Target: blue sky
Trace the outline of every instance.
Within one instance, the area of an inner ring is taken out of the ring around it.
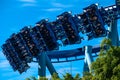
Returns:
[[[49,18],[49,21],[52,21],[56,19],[56,16],[63,12],[68,11],[72,11],[73,14],[77,14],[82,12],[83,11],[82,9],[87,6],[93,3],[99,3],[99,6],[106,6],[114,4],[116,2],[113,0],[0,0],[0,21],[0,47],[10,35],[15,32],[16,33],[22,28],[27,25],[31,25],[34,26],[36,22],[42,19]],[[8,62],[2,53],[1,47],[0,49],[0,80],[21,80],[27,78],[25,77],[34,76],[38,77],[37,76],[37,64],[33,63],[29,64],[31,65],[31,67],[25,74],[24,72],[21,76],[18,72],[13,72],[13,71]],[[83,61],[76,61],[76,62],[69,63],[71,62],[59,64],[54,64],[55,68],[56,68],[58,73],[63,74],[67,72],[71,72],[70,70],[70,66],[72,63],[72,74],[78,73],[82,74],[83,65]],[[64,49],[76,48],[77,47],[81,47],[85,45],[92,44],[96,45],[100,43],[102,38],[98,38],[100,39],[96,39],[93,41],[94,40],[88,41],[83,41],[81,44],[77,45],[73,45],[72,47],[68,46]],[[49,73],[47,70],[47,75],[49,78]],[[63,49],[62,47],[61,49]],[[120,33],[120,30],[119,31]]]

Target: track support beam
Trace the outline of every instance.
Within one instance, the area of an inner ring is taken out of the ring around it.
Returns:
[[[92,51],[92,46],[85,46],[85,55],[84,66],[84,70],[82,71],[87,72],[91,72],[91,63],[93,62]]]
[[[38,57],[38,79],[41,77],[46,77],[46,67],[47,67],[51,75],[53,75],[53,73],[57,73],[51,62],[49,58],[45,52],[41,53],[40,54]]]
[[[117,24],[117,20],[113,20],[111,23],[110,27],[108,27],[108,31],[109,31],[108,37],[111,41],[113,46],[119,46],[119,40],[118,33]]]

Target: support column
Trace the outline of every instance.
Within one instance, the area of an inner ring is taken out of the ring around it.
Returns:
[[[108,37],[111,41],[113,46],[119,46],[119,40],[118,33],[117,24],[117,20],[113,20],[109,28],[108,27],[109,32]]]
[[[51,75],[53,75],[53,73],[58,73],[56,71],[49,58],[46,54],[45,57],[46,55],[46,65],[48,69],[49,70]]]
[[[92,46],[85,46],[85,56],[84,67],[84,71],[92,72],[91,71],[91,63],[93,62],[92,51]]]
[[[51,75],[53,75],[53,73],[57,73],[49,58],[45,52],[41,53],[40,54],[38,57],[38,79],[41,77],[46,77],[46,67],[47,67]]]
[[[84,64],[83,71],[85,72],[89,72],[89,69],[88,64],[86,58],[86,56],[84,60]]]
[[[46,57],[44,52],[42,53],[40,53],[38,60],[38,78],[43,77],[47,76],[46,75]]]

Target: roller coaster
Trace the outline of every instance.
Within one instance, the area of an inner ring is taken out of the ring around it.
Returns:
[[[36,23],[35,27],[30,26],[26,26],[23,28],[17,33],[13,33],[5,42],[2,46],[3,52],[12,67],[14,71],[18,71],[21,74],[29,69],[31,67],[27,64],[32,62],[36,62],[39,64],[38,69],[38,73],[39,77],[43,77],[46,76],[46,66],[51,74],[52,75],[53,73],[57,73],[52,63],[70,62],[71,61],[82,60],[84,59],[84,71],[90,71],[90,66],[93,61],[93,57],[98,56],[97,54],[100,50],[100,46],[96,46],[92,47],[91,45],[84,46],[81,48],[74,49],[70,50],[59,50],[59,47],[69,45],[78,44],[82,43],[82,40],[84,40],[84,36],[79,35],[81,34],[85,34],[87,36],[87,40],[90,40],[96,38],[103,37],[107,37],[112,40],[112,45],[117,46],[119,46],[120,44],[117,27],[117,21],[120,17],[120,0],[117,0],[115,5],[110,5],[112,6],[98,8],[98,4],[92,4],[87,7],[83,8],[83,13],[72,15],[72,13],[70,12],[65,12],[59,15],[58,15],[56,20],[52,22],[49,22],[48,19],[43,19]],[[63,58],[66,60],[60,61],[61,57],[63,60]],[[84,55],[85,57],[83,58],[79,57]],[[74,59],[68,59],[72,57],[74,57]],[[52,62],[53,59],[57,59],[53,61]]]

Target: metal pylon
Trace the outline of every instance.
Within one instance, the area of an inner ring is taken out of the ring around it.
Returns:
[[[91,72],[91,63],[93,62],[92,51],[92,46],[85,46],[85,55],[84,66],[84,70],[82,71],[87,72]]]
[[[108,27],[109,34],[108,35],[109,40],[110,39],[113,46],[119,46],[119,41],[118,32],[117,23],[117,19],[116,19],[112,20],[112,21],[110,25],[110,27]]]
[[[53,73],[57,73],[49,58],[46,53],[47,52],[42,52],[44,53],[40,53],[40,55],[38,57],[38,79],[41,77],[46,77],[46,67],[47,67],[51,75],[53,75]]]

